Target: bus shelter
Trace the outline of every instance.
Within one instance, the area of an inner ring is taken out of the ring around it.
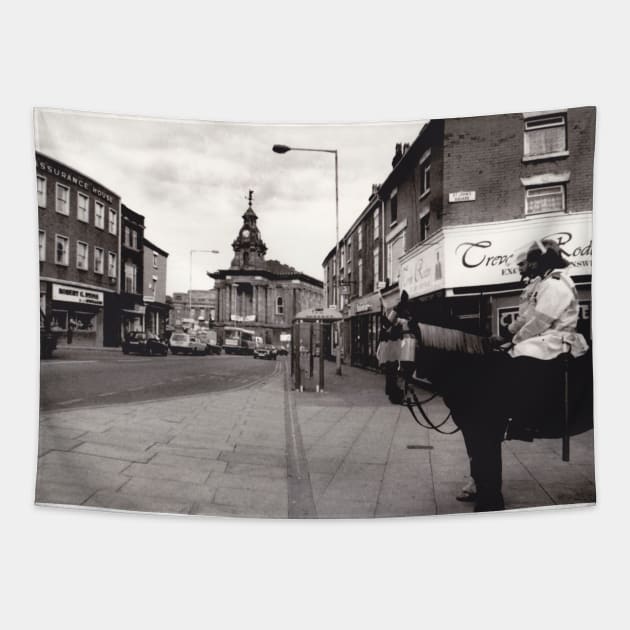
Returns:
[[[338,310],[330,308],[311,308],[298,312],[292,321],[291,352],[291,373],[294,390],[303,391],[304,373],[308,370],[309,378],[313,377],[314,359],[317,354],[318,360],[318,383],[315,388],[317,392],[324,392],[324,350],[323,343],[325,336],[325,327],[344,318]]]

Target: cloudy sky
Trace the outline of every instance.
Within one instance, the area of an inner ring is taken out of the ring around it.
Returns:
[[[390,171],[395,142],[412,142],[422,127],[423,121],[367,125],[262,125],[150,119],[47,110],[36,110],[36,149],[78,170],[119,194],[127,206],[145,216],[145,237],[169,253],[167,293],[189,289],[190,249],[217,249],[221,254],[194,253],[192,288],[201,289],[213,286],[205,271],[228,267],[233,255],[231,244],[241,226],[248,190],[254,189],[254,207],[263,239],[268,246],[267,259],[277,259],[315,277],[322,278],[321,262],[335,242],[334,161],[332,154],[297,152],[278,155],[270,149],[276,143],[299,147],[338,149],[339,155],[339,192],[340,236],[344,233],[367,203],[372,184],[382,182]]]

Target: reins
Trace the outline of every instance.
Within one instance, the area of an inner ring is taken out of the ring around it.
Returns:
[[[411,401],[407,398],[402,404],[407,407],[416,423],[423,428],[431,430],[432,429],[444,435],[451,435],[459,431],[459,427],[455,427],[452,431],[445,431],[440,428],[453,416],[451,410],[442,421],[436,424],[429,417],[421,406],[429,402],[438,396],[437,392],[423,401],[419,401],[414,389],[408,385],[405,390],[413,397],[413,401]],[[417,407],[427,424],[427,426],[421,422],[414,411],[414,407]]]

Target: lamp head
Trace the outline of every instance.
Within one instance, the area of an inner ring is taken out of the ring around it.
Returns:
[[[287,146],[288,145],[274,144],[272,148],[273,152],[280,153],[278,154],[283,154],[291,150],[291,147]]]

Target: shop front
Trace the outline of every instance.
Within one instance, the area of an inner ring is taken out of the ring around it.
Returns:
[[[127,334],[131,332],[144,331],[144,323],[146,311],[146,307],[143,305],[136,304],[131,308],[125,308],[121,309],[121,333],[123,340]]]
[[[103,329],[104,295],[102,291],[61,284],[51,283],[51,296],[49,313],[51,330],[60,333],[58,345],[71,345],[97,347],[103,345]]]
[[[534,241],[549,238],[559,243],[570,265],[570,272],[577,288],[580,307],[579,331],[590,339],[592,234],[592,212],[539,216],[516,220],[445,228],[432,238],[406,253],[401,259],[400,290],[407,290],[417,316],[422,319],[456,327],[480,334],[501,334],[517,314],[519,299],[523,287],[516,263],[516,255]]]
[[[362,296],[350,304],[350,361],[352,366],[374,369],[378,369],[378,363],[376,355],[381,325],[381,302],[378,294]]]

